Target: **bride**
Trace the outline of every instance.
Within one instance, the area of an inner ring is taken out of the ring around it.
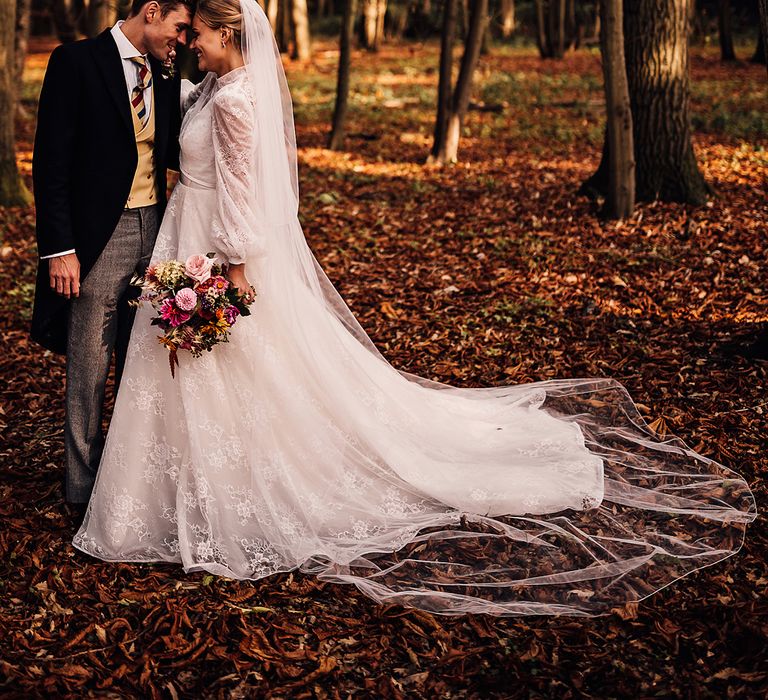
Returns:
[[[166,349],[158,343],[149,305],[139,309],[103,455],[85,518],[72,543],[82,551],[107,561],[165,561],[235,579],[255,579],[296,569],[335,583],[352,583],[371,598],[441,613],[601,615],[615,605],[644,598],[682,576],[725,559],[741,548],[747,523],[755,518],[754,498],[743,478],[673,438],[660,439],[645,425],[623,386],[609,379],[567,379],[479,389],[458,388],[396,370],[380,354],[329,281],[307,245],[298,218],[297,156],[290,95],[269,21],[255,0],[201,0],[194,21],[193,48],[207,77],[184,97],[181,173],[159,232],[152,263],[213,251],[228,264],[231,284],[255,296],[250,315],[233,326],[231,340],[196,360],[186,353],[172,379]]]

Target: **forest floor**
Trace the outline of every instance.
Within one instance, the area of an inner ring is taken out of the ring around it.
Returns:
[[[703,207],[646,202],[624,223],[601,221],[596,204],[574,193],[599,161],[603,119],[599,56],[593,49],[544,63],[527,49],[496,49],[482,60],[476,99],[501,111],[470,111],[457,165],[443,170],[422,165],[431,140],[437,71],[437,45],[389,45],[377,56],[356,52],[347,150],[337,154],[323,149],[333,97],[336,55],[330,43],[319,43],[313,61],[286,66],[295,98],[302,195],[301,214],[308,241],[323,267],[369,334],[394,367],[459,386],[480,387],[568,377],[614,377],[625,384],[649,422],[746,476],[762,513],[766,505],[768,362],[735,356],[729,348],[748,341],[768,319],[766,204],[768,83],[764,67],[743,62],[723,67],[711,50],[694,49],[691,72],[696,155],[716,195]],[[768,540],[763,515],[748,529],[745,546],[736,556],[679,581],[650,598],[596,619],[444,617],[374,604],[354,589],[328,585],[294,572],[247,583],[182,571],[179,566],[100,562],[72,548],[71,539],[79,524],[62,503],[64,363],[27,338],[36,261],[33,208],[0,210],[3,241],[0,307],[4,339],[2,355],[0,529],[0,694],[4,697],[331,697],[499,698],[550,697],[764,697],[768,692]],[[33,113],[50,45],[36,43],[29,58],[23,94],[28,114]],[[31,116],[18,122],[19,164],[29,183],[33,122]]]

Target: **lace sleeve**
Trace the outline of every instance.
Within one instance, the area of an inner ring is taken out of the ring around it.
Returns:
[[[217,207],[212,226],[212,235],[219,252],[232,264],[244,263],[247,259],[264,255],[262,236],[258,228],[258,218],[256,210],[256,192],[254,150],[257,135],[253,106],[247,93],[241,89],[221,90],[213,100],[213,142],[216,177]]]

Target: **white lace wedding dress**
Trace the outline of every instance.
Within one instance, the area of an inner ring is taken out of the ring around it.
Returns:
[[[679,439],[658,439],[644,424],[620,383],[603,379],[575,379],[481,389],[459,389],[396,370],[378,352],[327,279],[296,227],[283,241],[258,229],[259,213],[248,204],[251,143],[258,138],[247,72],[241,67],[217,80],[211,73],[192,94],[181,132],[182,172],[160,228],[152,262],[214,251],[232,262],[247,261],[246,272],[258,291],[250,316],[237,321],[230,340],[197,360],[182,351],[175,380],[146,305],[137,312],[126,364],[89,509],[72,543],[81,551],[108,561],[163,561],[236,579],[253,579],[298,568],[336,583],[351,583],[376,600],[413,606],[438,613],[549,614],[593,615],[628,600],[639,600],[686,573],[725,558],[740,548],[746,523],[754,518],[754,497],[738,474],[689,450]],[[315,271],[312,280],[300,272],[299,257]]]

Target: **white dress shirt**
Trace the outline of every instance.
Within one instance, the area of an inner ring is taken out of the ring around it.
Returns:
[[[130,41],[121,30],[123,20],[119,20],[111,29],[111,33],[116,43],[122,62],[125,78],[129,103],[133,90],[138,84],[139,66],[129,59],[138,56],[144,56],[148,70],[151,77],[151,68],[147,54],[142,54]],[[152,89],[147,87],[144,91],[144,100],[148,115],[150,114],[152,101]],[[57,257],[76,252],[74,248],[61,252],[41,257],[40,259],[46,259]]]

